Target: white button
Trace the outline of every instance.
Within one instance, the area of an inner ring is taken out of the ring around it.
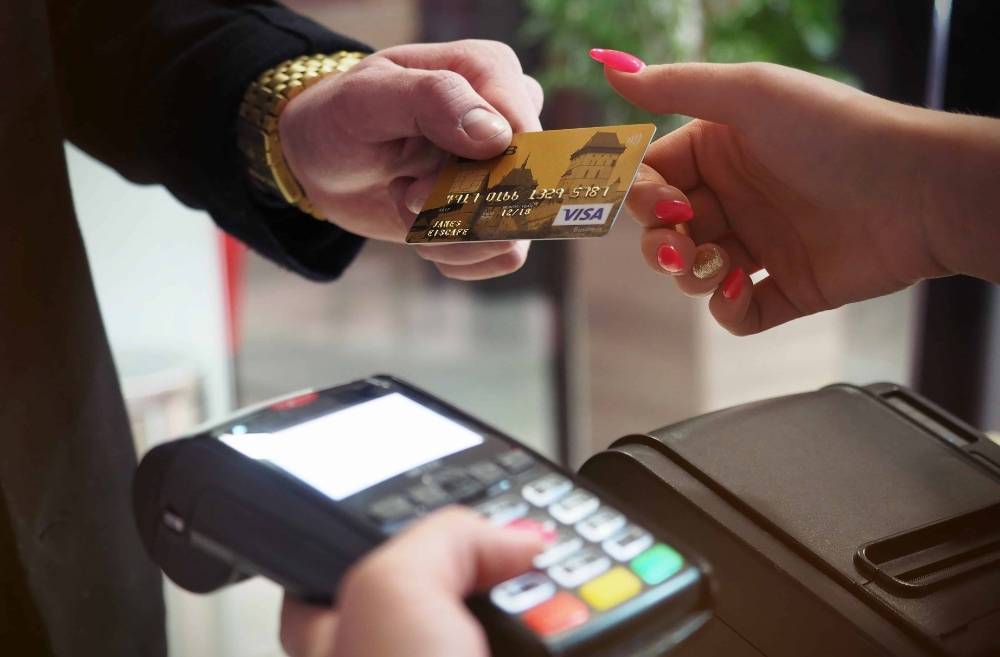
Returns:
[[[551,504],[565,495],[573,488],[572,482],[558,474],[548,474],[525,485],[522,490],[523,497],[536,506],[545,507]]]
[[[503,611],[513,614],[518,614],[540,604],[554,595],[556,591],[556,585],[542,573],[534,572],[529,572],[495,586],[490,593],[490,597],[493,603]]]
[[[653,540],[650,534],[636,525],[631,525],[624,530],[602,543],[602,548],[615,559],[622,562],[629,561],[652,545]]]
[[[529,508],[528,504],[519,498],[515,497],[505,497],[488,501],[478,506],[477,510],[487,518],[491,523],[498,525],[505,525],[528,514]]]
[[[601,574],[611,566],[611,559],[592,548],[588,548],[571,556],[549,569],[548,573],[557,583],[566,588],[575,588]]]
[[[601,502],[592,494],[578,488],[571,494],[562,499],[551,507],[549,511],[554,518],[565,524],[575,524],[597,510]]]
[[[576,531],[586,539],[593,542],[599,542],[606,539],[625,525],[626,519],[621,513],[609,507],[605,507],[576,524]]]
[[[540,554],[535,557],[533,562],[535,567],[541,569],[547,568],[557,563],[583,547],[584,543],[582,539],[576,535],[567,533],[565,536],[561,536],[559,541]]]

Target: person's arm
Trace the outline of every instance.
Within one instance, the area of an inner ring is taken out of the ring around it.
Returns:
[[[903,148],[893,159],[900,164],[899,185],[895,192],[900,197],[912,197],[912,214],[921,220],[925,239],[935,258],[950,273],[969,275],[1000,284],[1000,259],[996,256],[1000,245],[1000,120],[990,118],[886,104],[897,112],[894,129]]]
[[[641,252],[654,270],[672,276],[680,289],[690,295],[712,294],[709,309],[720,324],[737,335],[754,334],[795,318],[896,291],[926,278],[962,273],[1000,283],[1000,261],[995,254],[1000,238],[1000,120],[935,112],[894,103],[818,76],[773,64],[681,64],[650,66],[627,54],[598,50],[592,56],[605,64],[609,82],[624,98],[651,112],[685,114],[696,119],[653,143],[627,201],[633,214],[644,227]],[[767,275],[753,283],[749,275],[766,271]]]
[[[163,183],[178,199],[190,206],[207,210],[220,227],[282,265],[312,279],[334,279],[356,254],[362,239],[283,204],[266,204],[248,182],[245,164],[237,148],[236,125],[239,103],[249,84],[265,69],[297,55],[344,50],[370,50],[360,43],[334,33],[269,1],[228,2],[201,0],[50,0],[49,9],[66,133],[73,142],[136,183]]]

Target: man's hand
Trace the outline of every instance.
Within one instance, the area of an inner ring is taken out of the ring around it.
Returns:
[[[471,40],[448,43],[406,45],[379,51],[348,71],[317,83],[292,100],[280,116],[279,130],[286,160],[310,200],[330,221],[357,235],[401,243],[430,190],[447,153],[475,159],[488,159],[501,153],[509,144],[513,133],[541,130],[538,117],[544,98],[538,82],[523,73],[517,56],[507,45],[498,42]],[[414,246],[420,256],[433,262],[445,276],[467,280],[488,278],[516,271],[526,259],[529,242],[491,242],[481,243]]]
[[[310,606],[287,596],[282,610],[281,637],[283,648],[294,657],[488,657],[487,644],[481,627],[465,606],[463,599],[474,590],[481,590],[531,569],[531,560],[543,547],[542,538],[528,532],[496,527],[466,508],[450,508],[432,514],[369,555],[350,571],[342,584],[337,611]]]

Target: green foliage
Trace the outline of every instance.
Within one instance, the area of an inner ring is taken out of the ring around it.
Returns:
[[[610,48],[634,53],[651,63],[686,61],[771,61],[842,79],[846,76],[829,63],[840,41],[839,0],[524,0],[529,18],[522,31],[522,39],[529,44],[542,46],[546,61],[540,79],[548,94],[560,88],[584,92],[605,108],[606,119],[611,123],[649,121],[650,115],[623,102],[606,84],[601,67],[590,60],[586,53],[590,47]],[[676,121],[660,120],[661,128],[672,128]]]
[[[706,60],[719,62],[768,61],[787,65],[824,75],[839,74],[829,63],[840,41],[839,0],[742,0],[735,2],[716,1],[707,3],[705,26],[706,46]]]

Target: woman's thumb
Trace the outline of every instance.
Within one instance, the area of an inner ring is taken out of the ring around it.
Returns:
[[[685,63],[647,66],[635,73],[620,72],[606,65],[606,76],[612,87],[628,101],[646,110],[659,114],[680,114],[717,123],[722,123],[740,127],[753,117],[769,87],[770,65],[760,64],[726,64]]]

